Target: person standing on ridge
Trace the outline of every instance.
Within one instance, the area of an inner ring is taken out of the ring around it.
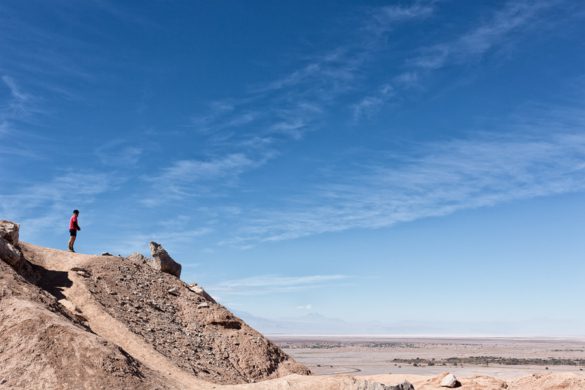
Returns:
[[[69,251],[74,252],[75,252],[74,248],[74,244],[76,239],[77,231],[80,231],[81,229],[78,224],[78,220],[79,210],[74,210],[70,220],[69,227],[70,236],[69,245]]]

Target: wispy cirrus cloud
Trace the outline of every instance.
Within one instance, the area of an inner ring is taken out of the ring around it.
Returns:
[[[70,171],[56,176],[46,181],[41,180],[26,184],[21,183],[14,187],[5,182],[6,185],[0,188],[0,215],[5,218],[17,221],[28,227],[26,232],[29,236],[39,232],[49,232],[57,230],[64,224],[63,218],[75,207],[80,209],[95,202],[97,196],[115,189],[118,183],[116,179],[104,173],[88,172],[76,172]]]
[[[373,113],[378,111],[394,94],[394,88],[389,84],[383,84],[376,93],[366,96],[352,107],[354,120],[358,120],[364,117],[369,117]]]
[[[9,90],[10,91],[11,99],[7,108],[16,114],[26,113],[26,103],[30,100],[30,96],[22,90],[12,77],[6,75],[2,75],[1,79]]]
[[[421,49],[421,54],[410,60],[414,66],[423,69],[438,69],[450,63],[459,63],[477,59],[506,41],[513,35],[519,35],[529,29],[538,28],[534,25],[547,9],[559,4],[559,1],[538,1],[525,0],[521,1],[510,1],[501,9],[494,13],[488,21],[484,22],[463,34],[454,40],[437,44]]]
[[[278,209],[250,210],[241,219],[248,222],[236,228],[237,234],[221,243],[246,248],[262,242],[272,242],[343,230],[380,228],[424,218],[448,215],[460,210],[491,206],[515,200],[557,195],[585,190],[585,110],[579,106],[548,108],[548,113],[538,106],[523,115],[513,119],[505,126],[499,125],[498,132],[475,133],[463,138],[421,145],[401,156],[394,153],[377,152],[377,157],[353,172],[346,170],[343,176],[324,178],[321,185],[305,192],[296,194],[294,202],[282,204]]]
[[[127,167],[136,165],[142,156],[144,151],[142,147],[135,144],[119,139],[107,142],[106,143],[95,148],[94,153],[98,160],[104,165],[117,166],[123,166]]]
[[[241,161],[228,171],[234,177],[261,166],[278,154],[279,146],[284,142],[301,140],[308,132],[317,130],[336,101],[355,88],[365,63],[375,56],[375,51],[386,43],[382,37],[402,23],[423,19],[433,14],[435,8],[429,3],[419,2],[408,6],[389,6],[367,9],[358,23],[360,27],[346,42],[323,52],[306,57],[290,71],[249,89],[243,96],[211,102],[206,112],[193,115],[189,125],[205,139],[210,161],[192,160],[174,161],[153,179],[157,183],[164,183],[175,194],[167,199],[176,199],[189,196],[190,192],[182,190],[187,182],[195,183],[202,180],[206,172],[212,172],[216,176],[222,176],[224,166],[236,156]],[[379,97],[366,99],[355,106],[355,116],[368,115],[373,106],[378,106],[392,91],[388,88],[381,88]],[[249,156],[252,148],[254,157]]]
[[[409,6],[395,5],[391,5],[374,8],[370,10],[371,19],[366,28],[374,32],[375,34],[380,35],[388,32],[395,28],[397,24],[413,20],[418,20],[427,18],[433,15],[435,11],[435,6],[430,2],[416,2]]]
[[[176,161],[171,165],[161,170],[158,175],[145,178],[153,187],[164,189],[164,193],[154,196],[150,196],[140,200],[144,205],[153,206],[169,200],[201,195],[209,192],[212,185],[230,186],[242,172],[264,164],[264,159],[255,159],[245,154],[239,153],[234,153],[216,159],[198,160],[193,159]]]
[[[16,192],[10,190],[10,186],[5,187],[0,194],[0,206],[3,210],[3,213],[14,212],[20,212],[38,207],[62,202],[70,199],[72,193],[85,201],[89,201],[96,195],[112,189],[115,185],[114,180],[108,175],[104,173],[93,173],[69,172],[57,176],[48,181],[42,181],[25,185],[20,185]]]
[[[0,135],[5,134],[14,133],[15,123],[24,120],[30,116],[32,110],[31,101],[31,96],[23,90],[19,84],[14,79],[14,78],[7,75],[2,75],[0,78],[7,93],[5,95],[6,97],[4,101],[0,101]]]
[[[225,281],[207,287],[212,294],[233,295],[260,295],[278,293],[286,293],[295,292],[301,290],[313,289],[331,285],[337,283],[346,282],[351,279],[348,275],[333,274],[329,275],[312,275],[294,276],[264,275]]]
[[[4,156],[21,157],[32,159],[38,159],[42,157],[42,153],[34,147],[35,141],[42,137],[35,136],[28,130],[30,126],[38,123],[40,117],[44,114],[44,110],[40,106],[38,98],[24,88],[13,76],[3,75],[0,78],[0,139],[5,138],[0,145],[0,157]]]
[[[530,32],[539,32],[543,24],[550,22],[546,11],[562,4],[562,0],[554,1],[544,1],[522,0],[520,1],[510,1],[474,26],[455,37],[441,42],[415,49],[416,54],[408,58],[405,65],[406,69],[388,78],[374,91],[365,96],[351,107],[355,119],[368,118],[384,107],[389,102],[404,93],[413,86],[418,86],[434,72],[442,68],[453,65],[462,65],[479,61],[489,53],[510,45]],[[395,93],[387,94],[382,91],[391,87]]]

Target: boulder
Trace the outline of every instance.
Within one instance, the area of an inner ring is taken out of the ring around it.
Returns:
[[[19,239],[19,225],[13,222],[4,220],[0,220],[0,237],[8,242],[13,245],[18,245]]]
[[[182,266],[173,259],[163,247],[159,244],[155,242],[150,242],[150,246],[151,254],[153,258],[149,263],[152,267],[163,272],[176,276],[177,278],[181,278],[180,277]]]
[[[19,249],[13,244],[4,238],[0,236],[0,258],[11,266],[18,271],[23,261],[25,261]]]
[[[347,388],[349,390],[415,390],[414,386],[410,383],[406,381],[400,384],[396,385],[386,385],[381,383],[368,380],[359,379],[355,378],[353,383],[349,386],[343,389]]]
[[[387,386],[388,390],[415,390],[415,389],[414,385],[407,381],[397,385],[391,386]]]
[[[188,285],[188,289],[193,292],[203,297],[207,300],[215,303],[216,301],[200,286],[196,284],[190,284],[192,285]]]
[[[19,225],[9,221],[2,220],[0,223],[0,259],[8,264],[19,274],[31,282],[35,283],[40,279],[40,275],[24,257],[18,245],[19,241]]]
[[[449,373],[450,374],[445,375],[441,381],[440,384],[441,387],[454,388],[460,387],[462,385],[461,384],[453,374]]]
[[[140,253],[136,252],[126,257],[128,260],[141,263],[145,263],[150,260],[151,259],[149,259]]]

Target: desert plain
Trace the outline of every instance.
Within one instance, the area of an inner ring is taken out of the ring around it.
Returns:
[[[427,337],[339,336],[290,336],[274,335],[269,337],[287,353],[306,366],[316,375],[346,374],[365,375],[396,374],[434,376],[447,371],[459,377],[468,377],[476,375],[489,376],[504,380],[509,380],[528,375],[556,372],[566,372],[583,373],[585,369],[585,339],[517,338]]]

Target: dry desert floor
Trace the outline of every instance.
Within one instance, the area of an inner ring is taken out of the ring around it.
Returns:
[[[585,369],[585,340],[573,339],[468,338],[417,338],[317,336],[313,337],[289,336],[271,336],[270,338],[298,361],[309,367],[314,374],[321,375],[340,374],[365,375],[396,374],[433,376],[448,371],[459,377],[482,375],[508,380],[528,375],[561,372],[583,373]]]

